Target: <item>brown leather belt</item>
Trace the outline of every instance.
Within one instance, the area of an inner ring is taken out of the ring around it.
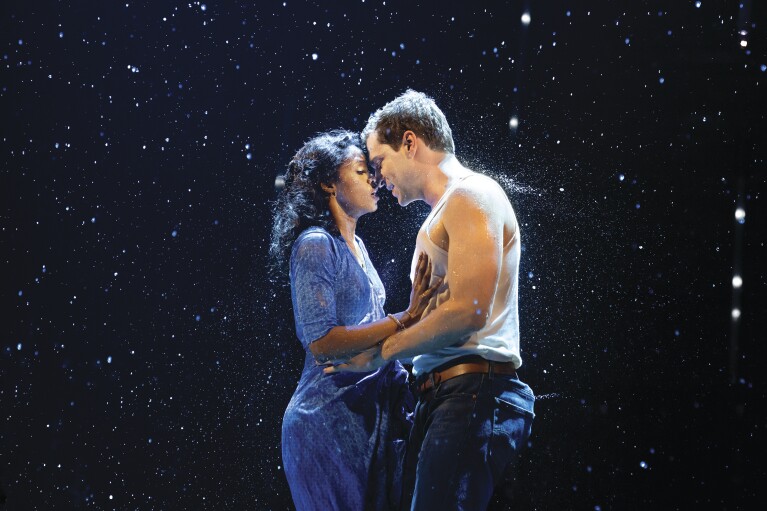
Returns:
[[[419,394],[427,391],[445,381],[466,374],[477,373],[490,374],[517,375],[513,362],[495,362],[487,360],[477,356],[472,356],[469,361],[459,363],[440,370],[433,371],[424,376],[425,380],[416,384],[416,389]]]

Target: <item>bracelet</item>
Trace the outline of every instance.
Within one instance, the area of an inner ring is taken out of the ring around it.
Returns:
[[[399,330],[404,330],[405,328],[404,324],[393,315],[391,314],[387,314],[388,319],[389,318],[396,323],[398,331]]]
[[[408,315],[409,321],[413,321],[414,320],[414,316],[407,310],[405,310],[404,313]]]

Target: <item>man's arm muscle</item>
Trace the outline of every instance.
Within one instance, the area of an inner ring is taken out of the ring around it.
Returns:
[[[450,290],[450,298],[432,311],[416,325],[389,338],[383,343],[382,354],[384,358],[407,358],[434,351],[449,346],[481,329],[486,323],[499,278],[503,245],[503,215],[493,207],[498,199],[492,191],[476,185],[472,187],[462,187],[453,192],[445,206],[441,220],[449,238],[447,280]]]

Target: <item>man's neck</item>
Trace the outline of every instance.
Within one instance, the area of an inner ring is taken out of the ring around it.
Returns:
[[[453,154],[445,154],[439,163],[433,166],[429,171],[424,190],[424,200],[433,208],[451,185],[457,180],[468,174],[469,170],[464,167]]]

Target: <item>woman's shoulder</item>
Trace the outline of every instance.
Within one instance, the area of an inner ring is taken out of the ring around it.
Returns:
[[[295,245],[303,244],[307,243],[312,244],[330,244],[334,243],[334,237],[325,228],[318,226],[312,226],[301,232],[296,239]]]
[[[294,243],[292,250],[292,259],[297,256],[321,253],[335,256],[336,248],[335,238],[325,229],[321,227],[310,227],[301,232]]]

